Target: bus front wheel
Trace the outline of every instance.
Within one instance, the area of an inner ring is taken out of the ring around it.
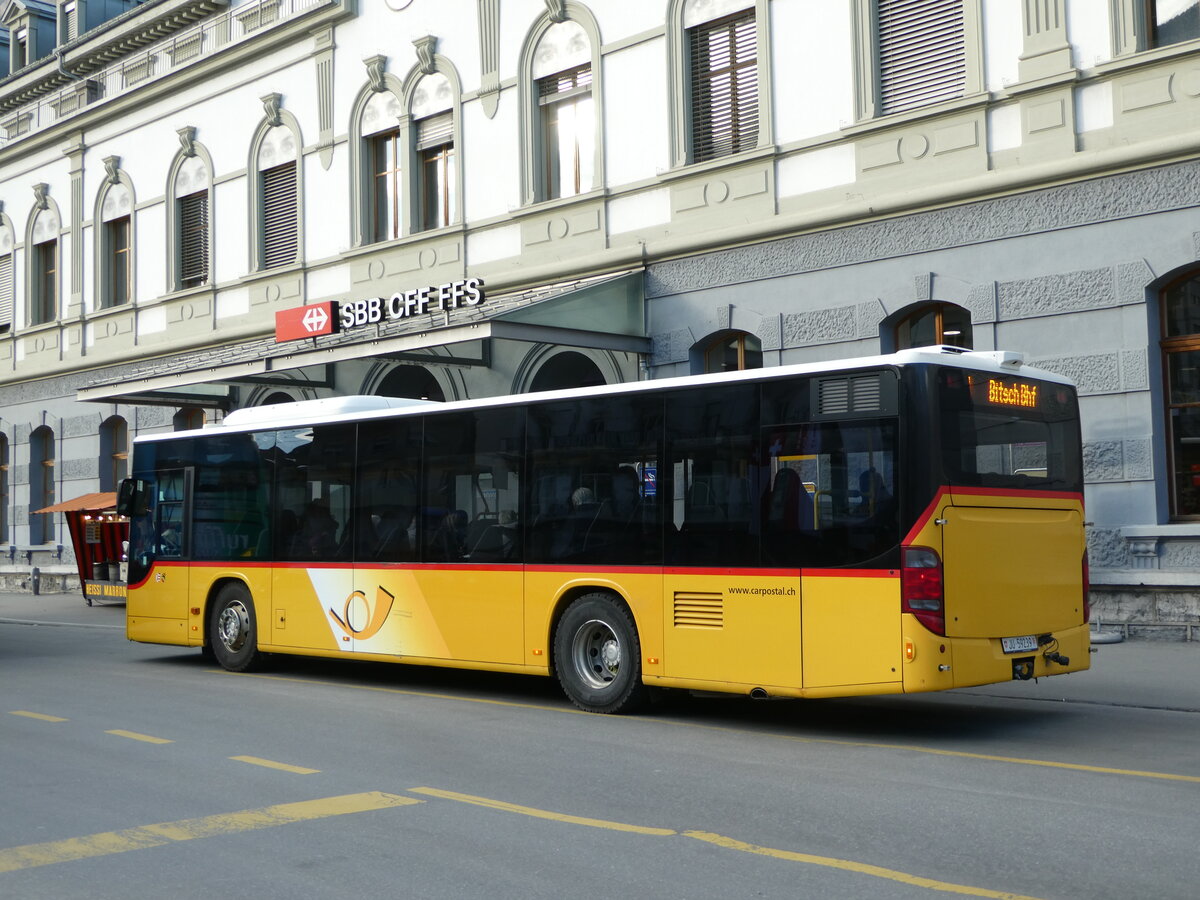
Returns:
[[[579,597],[566,609],[555,630],[554,655],[556,672],[564,692],[575,705],[584,711],[600,713],[617,713],[633,711],[645,702],[647,691],[641,680],[640,645],[635,625],[628,610],[619,599],[608,593],[594,592]]]
[[[227,670],[238,672],[248,671],[257,666],[262,657],[257,648],[257,623],[253,600],[245,587],[239,584],[227,584],[219,592],[213,605],[209,631],[212,653],[218,663]]]

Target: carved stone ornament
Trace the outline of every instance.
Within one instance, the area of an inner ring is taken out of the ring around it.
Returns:
[[[192,126],[187,126],[176,131],[178,135],[184,156],[190,158],[196,156],[195,141],[196,128]]]
[[[555,23],[561,23],[567,20],[567,16],[565,0],[545,0],[548,15],[551,21]]]
[[[433,74],[436,70],[436,65],[434,60],[438,38],[430,34],[412,41],[417,53],[419,69],[425,75]]]
[[[387,57],[382,55],[377,55],[362,60],[366,67],[368,80],[371,88],[376,94],[385,90],[384,74],[386,66]]]
[[[35,205],[38,209],[43,210],[48,209],[49,205],[48,200],[49,185],[43,182],[33,185],[33,191],[35,195]]]
[[[119,169],[120,170],[120,156],[110,156],[102,160],[106,174],[105,179],[108,184],[118,184],[120,181]]]
[[[275,127],[281,124],[280,110],[281,106],[282,95],[276,92],[268,94],[260,98],[266,115],[267,122],[271,127]]]

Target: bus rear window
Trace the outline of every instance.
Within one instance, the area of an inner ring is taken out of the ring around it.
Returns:
[[[1006,375],[943,369],[938,374],[944,479],[951,485],[1067,491],[1082,491],[1078,408],[1074,390],[1069,386]]]

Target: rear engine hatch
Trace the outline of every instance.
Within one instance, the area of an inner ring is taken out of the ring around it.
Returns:
[[[1084,543],[1081,514],[1077,509],[1043,509],[954,506],[944,508],[943,549],[947,637],[989,638],[1043,633],[1079,625],[1082,621],[1082,557]]]

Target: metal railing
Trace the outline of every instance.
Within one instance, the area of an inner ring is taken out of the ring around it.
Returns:
[[[341,0],[259,0],[236,6],[176,33],[170,37],[135,52],[104,68],[24,106],[0,115],[0,148],[49,128],[101,103],[141,88],[208,57],[241,43],[321,7],[338,5]]]

